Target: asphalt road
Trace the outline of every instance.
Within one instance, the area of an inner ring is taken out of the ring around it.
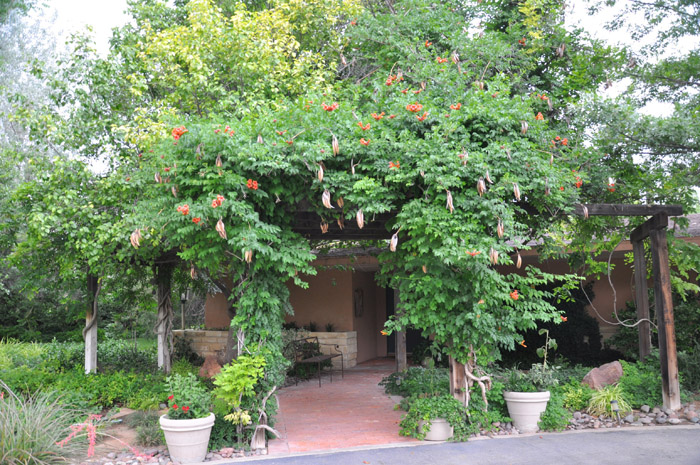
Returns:
[[[589,430],[585,431],[473,440],[465,443],[444,443],[409,446],[360,449],[314,454],[279,457],[260,457],[244,460],[209,462],[218,465],[230,464],[281,465],[440,465],[590,465],[612,464],[620,465],[700,465],[700,426],[671,426],[661,427],[627,428],[619,430]]]

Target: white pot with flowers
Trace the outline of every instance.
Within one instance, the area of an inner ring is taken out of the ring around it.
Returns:
[[[164,433],[167,446],[172,460],[185,464],[190,463],[202,462],[206,456],[211,432],[216,417],[211,412],[211,395],[201,383],[193,374],[189,373],[185,376],[177,374],[167,377],[167,387],[170,394],[168,398],[168,413],[160,417],[160,426]]]
[[[547,364],[547,355],[548,349],[556,350],[557,346],[556,341],[549,337],[549,330],[541,329],[538,334],[545,335],[545,344],[537,349],[537,355],[543,358],[542,364],[533,364],[530,370],[526,373],[514,368],[505,382],[504,398],[506,401],[509,415],[513,421],[513,425],[522,433],[533,433],[538,431],[541,415],[546,409],[550,396],[549,387],[557,385],[558,381],[556,374],[557,367],[552,366]]]

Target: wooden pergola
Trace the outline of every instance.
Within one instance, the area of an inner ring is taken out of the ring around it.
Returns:
[[[680,396],[670,273],[666,232],[669,216],[679,216],[683,214],[682,206],[676,205],[584,204],[575,206],[574,213],[581,216],[647,216],[651,218],[633,231],[630,239],[633,244],[640,356],[642,360],[650,353],[651,339],[644,245],[645,238],[650,238],[662,377],[663,403],[665,408],[678,409],[681,405]],[[378,214],[366,219],[364,228],[358,228],[355,222],[339,223],[327,223],[313,211],[297,211],[293,230],[310,240],[349,240],[390,239],[392,232],[386,225],[396,217],[391,213]],[[167,345],[170,330],[168,322],[172,311],[169,294],[169,279],[176,257],[167,254],[166,260],[156,266],[156,276],[158,284],[158,365],[169,372],[169,356]],[[99,289],[97,278],[89,275],[88,280],[89,299],[84,332],[85,343],[85,372],[95,371],[97,349],[96,300]],[[405,332],[397,332],[396,339],[397,370],[407,368]],[[321,224],[327,224],[326,233],[322,232]]]
[[[655,302],[659,335],[659,345],[663,387],[663,398],[664,408],[680,409],[680,396],[671,285],[666,230],[669,216],[679,216],[683,214],[682,206],[676,205],[593,204],[581,204],[575,206],[574,213],[580,216],[646,216],[651,218],[632,232],[630,238],[633,248],[640,359],[643,360],[649,355],[651,347],[651,335],[644,240],[650,238],[651,247]],[[301,211],[297,213],[294,230],[311,240],[346,240],[390,239],[392,233],[387,227],[387,223],[393,219],[394,215],[390,213],[379,214],[367,221],[364,229],[359,229],[353,221],[342,225],[328,222],[328,232],[322,233],[320,225],[323,221],[315,212]],[[405,332],[397,332],[395,350],[397,361],[397,371],[407,368],[406,339]]]

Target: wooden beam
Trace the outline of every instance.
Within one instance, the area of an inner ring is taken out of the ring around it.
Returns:
[[[651,335],[649,317],[650,317],[648,295],[646,261],[644,253],[644,243],[641,241],[633,241],[634,267],[634,282],[636,303],[637,315],[637,321],[641,322],[637,325],[639,341],[639,357],[642,362],[651,352]]]
[[[630,240],[633,242],[641,241],[650,235],[651,230],[665,229],[668,225],[668,216],[663,213],[658,213],[633,230],[630,235]]]
[[[668,249],[665,229],[653,229],[650,234],[653,262],[655,303],[657,316],[662,382],[663,407],[678,410],[681,406],[677,358],[670,272],[668,257]]]
[[[651,216],[657,213],[665,213],[669,216],[679,216],[683,214],[683,207],[680,205],[648,205],[626,204],[585,204],[589,216]],[[583,205],[580,204],[575,206],[574,213],[580,216],[584,215]]]

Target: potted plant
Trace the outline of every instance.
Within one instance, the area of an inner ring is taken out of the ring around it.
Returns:
[[[183,463],[202,462],[206,456],[211,430],[214,424],[215,417],[211,411],[211,395],[193,374],[189,373],[185,375],[175,374],[167,378],[167,388],[170,393],[168,400],[168,412],[160,417],[160,426],[164,433],[166,442],[172,461]]]
[[[463,404],[450,395],[444,394],[436,396],[417,397],[410,400],[408,412],[402,419],[400,423],[400,434],[407,436],[413,436],[421,440],[442,441],[452,438],[457,428],[457,436],[462,437],[465,424],[466,412]]]
[[[538,355],[543,358],[543,363],[533,364],[530,370],[526,373],[516,369],[512,370],[506,381],[504,395],[507,404],[509,415],[513,421],[514,426],[522,433],[535,433],[539,428],[538,424],[541,415],[546,409],[550,396],[549,387],[557,385],[556,368],[547,364],[547,353],[550,348],[556,350],[557,346],[555,339],[549,337],[549,330],[541,329],[538,334],[545,335],[545,344],[536,350]]]

